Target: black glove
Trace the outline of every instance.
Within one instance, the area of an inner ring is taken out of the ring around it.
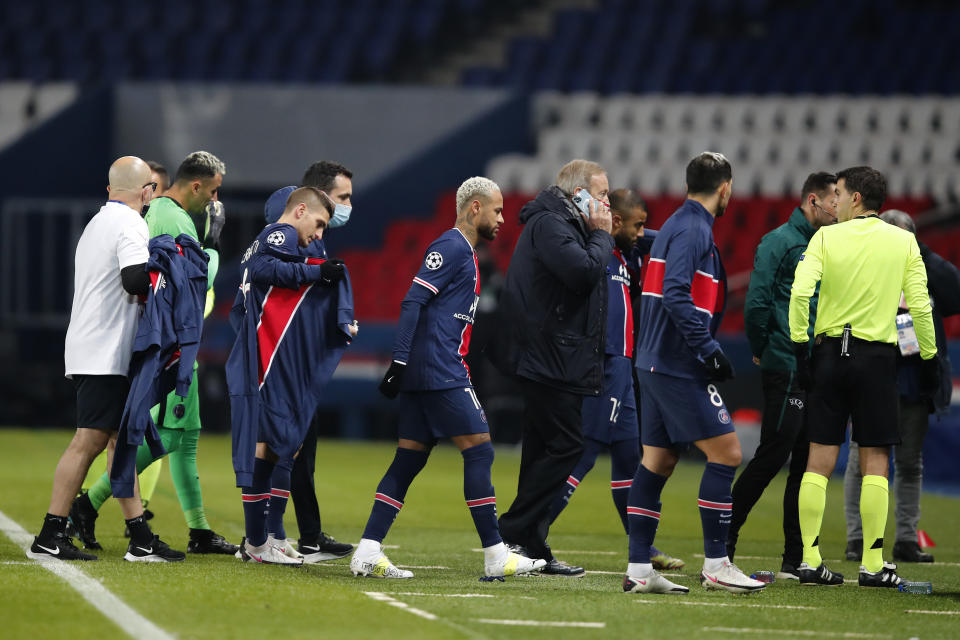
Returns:
[[[928,360],[921,360],[919,374],[920,389],[922,393],[932,395],[940,388],[940,369],[938,359],[935,355],[934,357]]]
[[[811,390],[813,386],[813,381],[811,364],[810,359],[810,348],[808,342],[798,343],[794,341],[793,345],[797,366],[797,383],[800,388],[805,391]]]
[[[321,279],[320,281],[323,286],[333,286],[343,278],[344,274],[344,261],[339,259],[330,259],[321,264]]]
[[[220,237],[225,221],[225,213],[223,204],[219,201],[211,201],[205,206],[206,220],[205,226],[206,231],[203,243],[205,248],[211,248],[219,251],[219,243]]]
[[[396,397],[400,390],[400,386],[406,365],[393,360],[379,387],[380,392],[388,398],[392,399]]]
[[[720,382],[734,378],[735,375],[733,367],[719,347],[704,360],[704,366],[707,372],[708,377],[711,381]]]

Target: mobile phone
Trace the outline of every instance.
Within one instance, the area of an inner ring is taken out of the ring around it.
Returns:
[[[589,203],[594,199],[586,189],[582,189],[572,196],[572,200],[575,205],[583,214],[589,218],[591,216]]]

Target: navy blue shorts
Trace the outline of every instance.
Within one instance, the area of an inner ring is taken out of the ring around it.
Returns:
[[[586,396],[583,401],[582,410],[583,435],[606,444],[632,439],[639,437],[635,394],[633,388],[632,359],[621,356],[606,356],[603,385],[599,396]]]
[[[441,438],[449,438],[455,436],[490,432],[486,416],[472,386],[435,391],[401,392],[398,397],[399,409],[398,438],[412,440],[423,443],[431,443]]]
[[[734,428],[729,414],[715,384],[706,381],[682,378],[638,369],[637,375],[641,394],[641,441],[643,445],[670,448],[733,432]]]

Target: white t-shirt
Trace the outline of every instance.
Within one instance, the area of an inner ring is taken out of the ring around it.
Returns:
[[[75,289],[70,320],[65,341],[65,374],[68,379],[75,374],[98,375],[127,375],[141,311],[137,297],[129,294],[122,287],[120,270],[125,267],[147,262],[149,234],[147,224],[138,212],[122,203],[111,201],[105,204],[86,226],[77,245],[75,260]]]

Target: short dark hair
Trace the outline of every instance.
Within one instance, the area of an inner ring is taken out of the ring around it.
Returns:
[[[845,190],[851,194],[857,192],[861,194],[864,210],[869,211],[879,211],[885,200],[887,193],[887,184],[883,174],[869,166],[857,166],[841,170],[837,175],[838,182],[842,178],[845,182]]]
[[[809,194],[821,195],[828,190],[831,185],[835,185],[837,181],[837,176],[830,173],[821,171],[812,173],[808,176],[803,184],[801,192],[801,200],[805,200]]]
[[[647,204],[643,198],[635,191],[631,189],[621,188],[610,192],[609,195],[610,206],[611,210],[623,213],[628,212],[633,209],[639,207],[646,211],[648,209]]]
[[[296,189],[290,194],[287,200],[284,211],[290,210],[300,204],[308,204],[312,202],[319,202],[330,215],[332,215],[335,207],[333,201],[321,190],[312,186],[305,186]]]
[[[169,175],[165,166],[158,162],[150,160],[146,162],[152,172],[158,174],[163,182],[156,188],[166,190],[169,186]]]
[[[342,175],[352,180],[353,173],[343,165],[332,161],[323,160],[314,163],[309,166],[305,172],[302,181],[303,185],[317,188],[323,191],[328,192],[332,189],[337,175]]]
[[[224,163],[214,155],[205,151],[195,151],[187,156],[178,168],[174,180],[175,182],[199,180],[216,177],[217,173],[224,176],[226,172]]]
[[[717,152],[705,151],[693,158],[686,167],[686,181],[689,194],[712,194],[725,182],[732,180],[732,167],[725,156]]]

